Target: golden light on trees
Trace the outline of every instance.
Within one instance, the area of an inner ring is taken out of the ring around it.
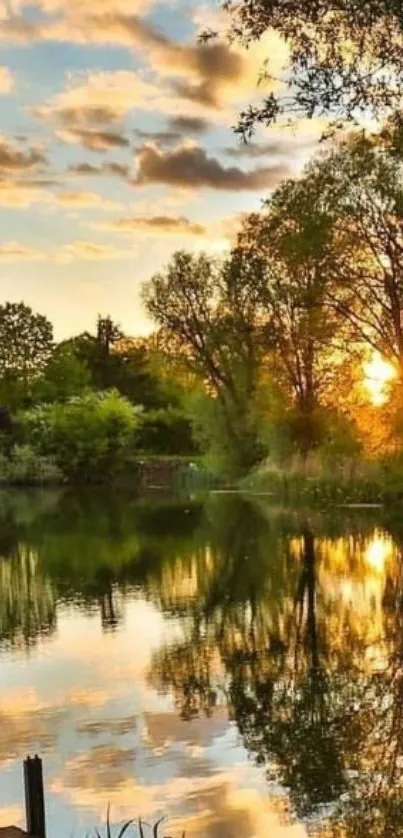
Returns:
[[[372,403],[377,406],[383,405],[388,400],[388,385],[396,376],[396,371],[393,365],[387,361],[378,353],[374,352],[370,360],[364,364],[364,381],[365,387],[369,394]]]

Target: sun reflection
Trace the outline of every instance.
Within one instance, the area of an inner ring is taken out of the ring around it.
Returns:
[[[391,539],[377,533],[368,544],[365,550],[365,561],[373,570],[379,573],[383,572],[385,565],[393,550]]]
[[[392,364],[384,359],[379,353],[374,352],[371,360],[364,364],[365,386],[370,396],[372,403],[376,406],[381,406],[387,401],[388,395],[388,389],[387,385],[396,377],[396,371]]]

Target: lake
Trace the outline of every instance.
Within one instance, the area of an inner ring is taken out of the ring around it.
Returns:
[[[203,499],[145,498],[42,492],[0,494],[0,825],[23,822],[22,762],[27,754],[40,753],[45,767],[48,838],[84,836],[97,826],[102,832],[109,803],[113,825],[140,816],[150,824],[163,815],[168,819],[161,835],[215,838],[342,838],[403,837],[403,518],[401,510],[288,510],[269,504],[268,498],[243,499],[235,495],[211,494]]]

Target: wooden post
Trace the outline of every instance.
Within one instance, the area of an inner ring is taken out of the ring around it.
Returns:
[[[46,838],[44,794],[42,761],[36,754],[34,758],[28,756],[24,763],[25,800],[26,810],[26,829],[28,834],[37,838]]]

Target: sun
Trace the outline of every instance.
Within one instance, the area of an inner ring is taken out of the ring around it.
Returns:
[[[381,406],[388,400],[388,385],[396,376],[396,371],[393,365],[387,361],[378,353],[374,352],[371,359],[364,365],[364,383],[365,387],[369,393],[372,403],[376,406]]]

